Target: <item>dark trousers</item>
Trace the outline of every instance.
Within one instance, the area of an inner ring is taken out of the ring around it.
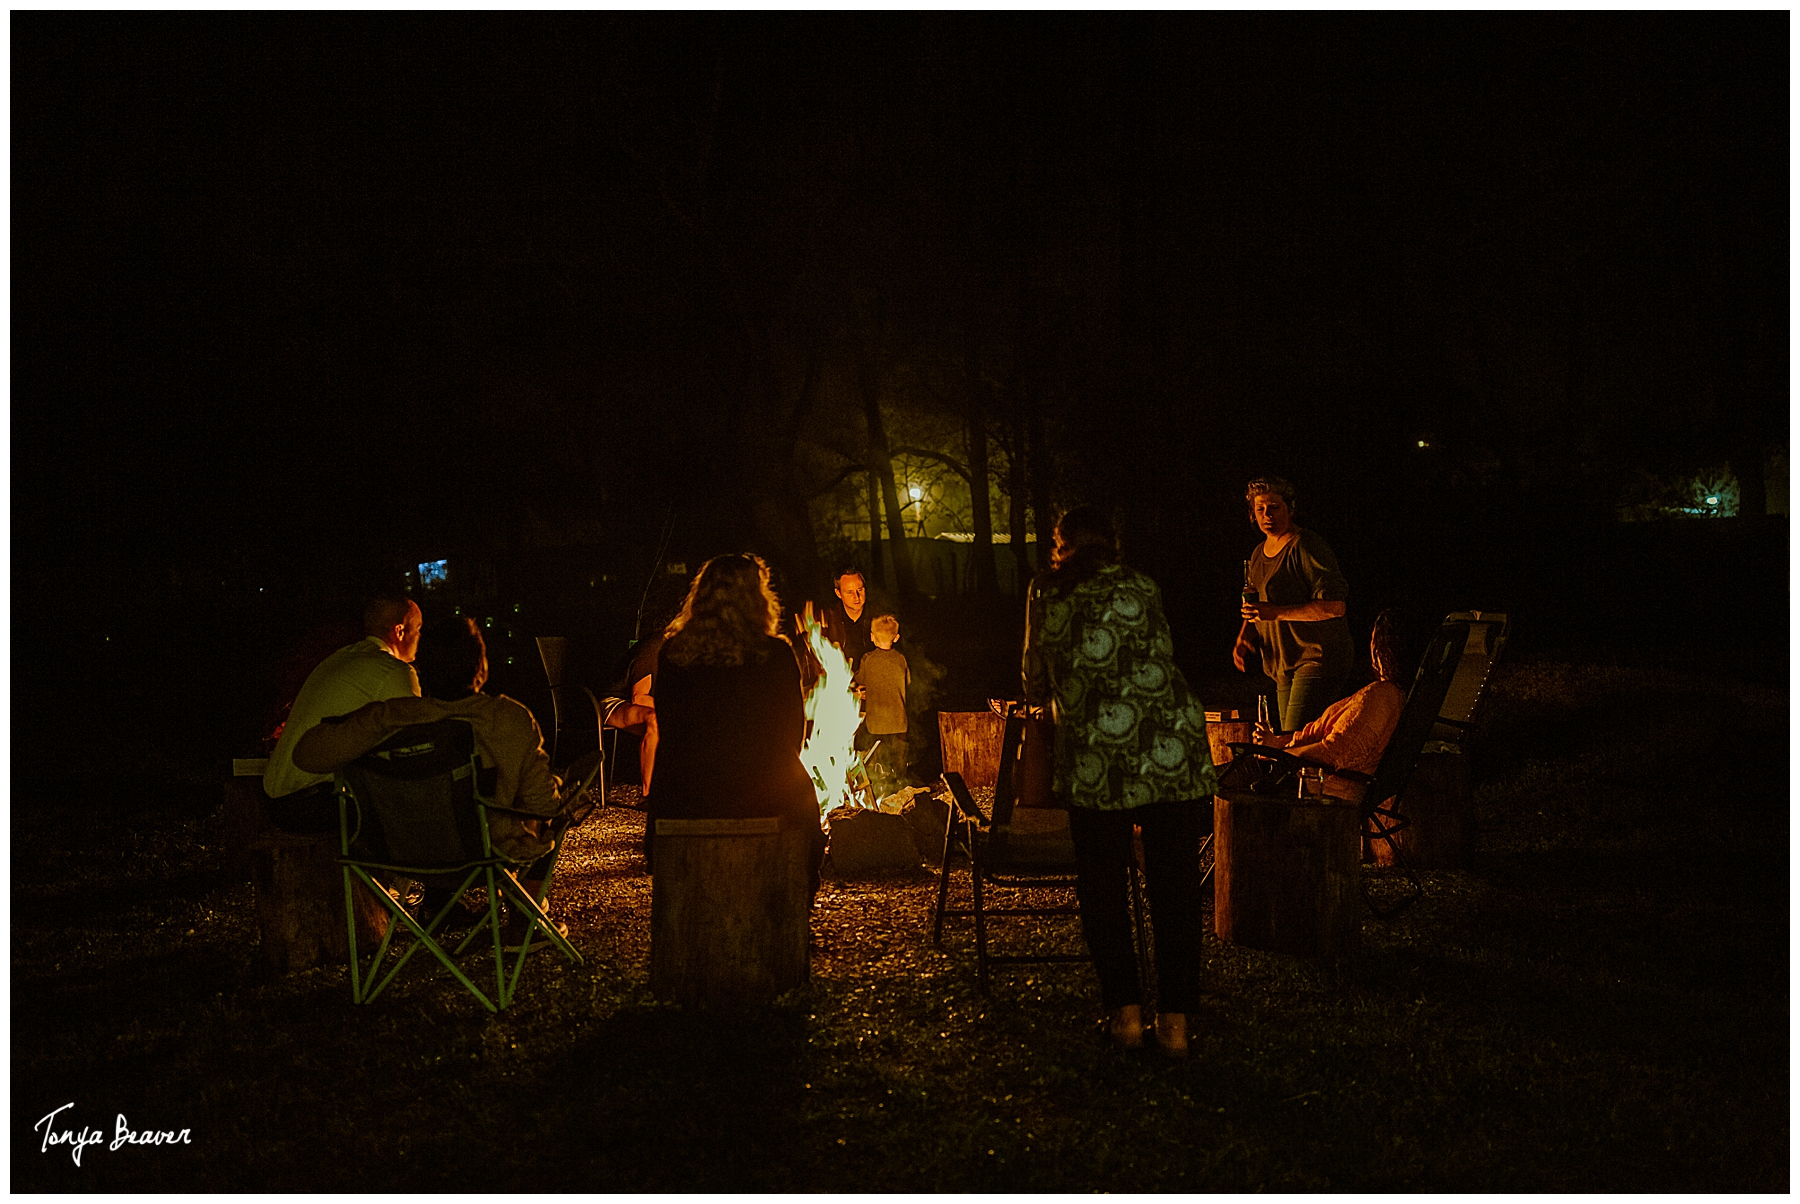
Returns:
[[[1109,1010],[1142,1003],[1129,908],[1129,874],[1133,861],[1133,825],[1141,825],[1151,922],[1153,926],[1159,1011],[1185,1014],[1196,1009],[1199,991],[1199,801],[1161,802],[1131,810],[1110,811],[1070,808],[1070,826],[1078,867],[1077,893],[1083,932],[1101,984],[1103,1004]]]

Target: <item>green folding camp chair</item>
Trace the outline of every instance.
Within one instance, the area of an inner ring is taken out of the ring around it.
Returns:
[[[537,927],[574,964],[583,959],[543,912],[541,903],[518,884],[509,861],[494,850],[487,825],[490,810],[525,816],[493,805],[483,787],[484,774],[475,751],[473,731],[466,721],[453,719],[407,727],[339,773],[337,779],[353,1002],[364,1005],[380,994],[421,947],[427,949],[491,1012],[510,1005]],[[457,887],[451,898],[424,926],[370,876],[372,869]],[[360,878],[394,918],[366,969],[358,948],[353,896],[354,880]],[[470,888],[479,884],[487,889],[486,915],[451,953],[437,940],[437,931]],[[490,999],[455,962],[483,932],[491,935],[495,964],[495,999]],[[509,971],[501,933],[503,897],[531,922]],[[381,970],[397,931],[404,926],[413,938],[383,975]],[[561,851],[560,830],[552,854]],[[566,832],[567,822],[552,827]]]

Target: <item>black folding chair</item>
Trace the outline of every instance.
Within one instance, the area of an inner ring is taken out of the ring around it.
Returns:
[[[541,903],[522,888],[510,870],[512,864],[493,849],[488,826],[489,811],[504,810],[491,803],[469,723],[453,719],[407,727],[337,774],[341,846],[348,928],[353,1002],[364,1005],[380,994],[421,947],[428,950],[491,1012],[511,1003],[535,930],[539,928],[569,961],[580,964],[582,957],[544,914]],[[371,877],[370,871],[385,871],[456,887],[450,899],[424,926]],[[361,879],[377,900],[389,907],[394,919],[366,969],[358,951],[353,880]],[[466,892],[478,883],[486,887],[486,919],[475,926],[451,954],[435,935]],[[483,931],[491,935],[495,961],[495,999],[490,999],[454,961]],[[501,936],[502,897],[531,921],[509,973]],[[378,975],[396,934],[403,926],[413,938],[386,973]],[[560,853],[560,830],[550,855]]]
[[[569,765],[590,752],[599,752],[604,760],[607,753],[608,734],[600,702],[591,689],[567,681],[569,651],[567,637],[543,636],[536,640],[550,690],[552,709],[552,727],[549,753],[553,767]]]
[[[1064,889],[1072,892],[1076,884],[1076,860],[1066,811],[1059,808],[1016,808],[1017,788],[1027,711],[1021,704],[1007,707],[992,815],[984,817],[960,773],[944,772],[941,780],[952,801],[947,819],[933,936],[934,944],[941,947],[946,917],[972,917],[975,927],[979,990],[988,993],[992,966],[1089,961],[1087,953],[996,954],[989,951],[989,917],[1079,916],[1079,908],[1072,900],[1054,905],[993,907],[986,889],[993,886],[1027,889]],[[949,892],[952,857],[959,846],[969,854],[971,901],[969,907],[950,907]],[[1147,950],[1141,891],[1135,871],[1132,876],[1132,900],[1139,951]]]
[[[1394,806],[1409,781],[1440,714],[1452,679],[1456,673],[1471,631],[1466,620],[1446,620],[1429,643],[1394,730],[1372,776],[1327,766],[1334,775],[1366,784],[1361,809],[1364,830],[1368,839],[1386,841],[1411,891],[1392,903],[1377,902],[1366,873],[1361,884],[1365,900],[1377,918],[1390,918],[1422,896],[1424,887],[1406,861],[1403,847],[1394,837],[1411,822]],[[1273,769],[1273,776],[1265,780],[1285,783],[1289,776],[1311,763],[1281,750],[1253,744],[1233,742],[1234,766],[1239,758],[1250,758]]]

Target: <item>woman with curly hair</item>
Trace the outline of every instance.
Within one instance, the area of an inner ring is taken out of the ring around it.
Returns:
[[[809,885],[816,891],[824,843],[817,800],[810,777],[799,760],[805,720],[800,668],[793,647],[777,633],[781,606],[769,584],[769,567],[755,555],[733,554],[713,558],[700,567],[677,617],[668,625],[656,665],[654,705],[659,733],[654,794],[649,801],[651,824],[655,818],[743,818],[777,816],[808,828],[815,838]]]

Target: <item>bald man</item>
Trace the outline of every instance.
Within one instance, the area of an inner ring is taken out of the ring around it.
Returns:
[[[276,825],[291,831],[334,831],[338,821],[330,774],[309,773],[294,765],[293,751],[300,738],[326,718],[351,714],[368,703],[421,694],[413,665],[423,624],[420,608],[411,599],[385,595],[371,601],[364,614],[365,638],[330,655],[308,676],[292,707],[264,774],[263,785],[271,800],[270,813]]]

